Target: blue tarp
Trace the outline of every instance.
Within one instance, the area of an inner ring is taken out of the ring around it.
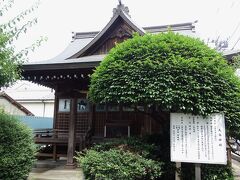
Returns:
[[[34,130],[37,129],[49,129],[53,128],[53,118],[45,117],[29,116],[16,116],[16,118],[17,118],[25,124],[27,125]]]

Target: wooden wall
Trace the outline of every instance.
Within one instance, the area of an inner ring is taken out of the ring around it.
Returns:
[[[120,18],[117,22],[113,27],[111,27],[112,29],[107,30],[107,31],[104,36],[101,37],[95,45],[90,48],[83,54],[81,56],[95,55],[102,54],[107,54],[112,48],[116,46],[117,43],[120,43],[127,39],[131,38],[133,33],[136,31]]]
[[[108,111],[100,112],[96,112],[95,110],[93,117],[93,128],[94,136],[96,137],[103,138],[104,136],[104,129],[105,125],[110,124],[119,124],[119,127],[123,125],[129,125],[130,127],[130,135],[133,136],[140,136],[145,134],[158,133],[160,132],[160,127],[158,123],[157,123],[148,116],[141,113],[133,112],[106,112]],[[76,130],[76,134],[82,134],[87,132],[89,126],[90,118],[90,112],[85,112],[83,113],[77,113]],[[69,124],[70,113],[66,113],[58,112],[57,114],[56,125],[56,129],[67,130],[68,130]]]
[[[93,132],[94,137],[103,138],[105,134],[104,135],[105,126],[110,127],[107,129],[112,129],[113,133],[121,128],[126,129],[129,125],[130,129],[130,136],[140,136],[145,134],[158,133],[160,132],[160,125],[153,120],[147,115],[138,112],[133,109],[129,110],[124,109],[121,105],[116,111],[110,110],[110,106],[101,111],[97,110],[96,105],[87,112],[76,112],[76,120],[75,124],[76,130],[76,137],[80,136],[80,134],[86,133],[92,121]],[[66,92],[60,91],[56,94],[55,105],[55,117],[54,128],[57,129],[66,131],[65,136],[63,132],[61,136],[67,138],[68,134],[69,124],[71,116],[71,110],[68,112],[59,112],[59,100],[64,99],[70,99],[71,103],[73,102],[73,98],[82,98],[86,99],[88,95],[82,93]],[[71,105],[68,106],[71,107]]]

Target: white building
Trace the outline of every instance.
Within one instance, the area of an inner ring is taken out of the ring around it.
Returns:
[[[27,109],[32,112],[35,116],[44,117],[53,117],[54,109],[54,90],[26,81],[18,81],[12,86],[3,90],[15,100]]]
[[[11,115],[24,116],[31,116],[33,115],[29,110],[24,107],[19,103],[17,102],[4,92],[0,92],[0,111],[3,111]]]

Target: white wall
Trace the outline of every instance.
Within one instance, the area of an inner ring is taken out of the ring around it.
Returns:
[[[4,91],[11,97],[26,108],[36,116],[45,117],[53,117],[54,111],[54,90],[48,88],[43,86],[39,85],[26,81],[17,81],[13,86],[6,89]]]
[[[53,117],[54,113],[54,101],[18,101],[19,103],[32,112],[35,116],[46,117]]]
[[[2,97],[0,97],[0,108],[2,109],[7,113],[13,115],[26,115],[26,114],[11,103],[9,101]]]

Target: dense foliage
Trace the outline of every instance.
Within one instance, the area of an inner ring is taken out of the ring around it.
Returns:
[[[29,27],[32,27],[38,20],[32,16],[27,16],[31,13],[37,8],[39,3],[38,1],[29,8],[20,12],[20,13],[13,17],[11,17],[11,13],[10,9],[14,6],[15,0],[0,0],[0,87],[7,86],[11,84],[15,81],[20,78],[21,71],[20,66],[27,58],[27,55],[29,51],[33,50],[40,45],[44,38],[41,38],[33,43],[31,46],[24,48],[18,51],[16,51],[14,44],[21,34],[26,33]]]
[[[235,55],[232,59],[232,62],[233,66],[236,70],[240,68],[240,55],[236,56]]]
[[[7,46],[8,45],[9,37],[8,35],[1,33],[0,34],[0,87],[6,85],[10,84],[18,79],[19,79],[20,75],[20,68],[19,70],[20,61],[17,60],[19,59],[14,59],[14,56],[13,49]]]
[[[145,139],[144,138],[140,140],[139,138],[135,137],[130,137],[132,138],[127,138],[117,139],[103,143],[94,145],[91,149],[94,150],[101,152],[102,151],[108,151],[112,149],[120,149],[125,151],[129,151],[133,153],[136,153],[146,158],[157,159],[153,157],[155,153],[154,153],[157,149],[157,147],[153,144],[147,143],[149,142]]]
[[[156,35],[152,35],[148,34],[143,36],[136,35],[132,38],[118,45],[112,49],[91,77],[90,97],[93,102],[102,103],[139,104],[144,104],[151,108],[167,112],[179,112],[196,114],[205,116],[217,112],[224,112],[226,117],[226,124],[229,135],[240,138],[240,133],[238,130],[240,126],[240,81],[235,75],[234,70],[226,61],[221,54],[210,48],[200,40],[170,32]]]
[[[154,151],[156,150],[156,146],[146,143],[137,138],[129,138],[127,139],[120,139],[116,140],[95,145],[89,150],[84,153],[79,153],[77,159],[79,165],[83,170],[86,179],[116,179],[116,177],[119,179],[133,179],[131,180],[140,179],[155,179],[159,178],[162,174],[162,163],[155,160],[153,160],[157,158],[149,158],[155,156]]]
[[[203,180],[234,180],[233,172],[231,166],[229,165],[220,165],[206,164],[202,164],[201,167],[201,176]],[[182,165],[181,175],[181,179],[186,180],[193,180],[195,177],[195,168],[194,164],[184,163]]]
[[[13,180],[17,179],[22,180],[26,179],[32,167],[34,160],[35,150],[35,146],[31,134],[32,134],[31,130],[21,123],[18,120],[11,116],[1,113],[0,116],[0,125],[1,123],[0,130],[0,179],[9,180]]]
[[[99,152],[94,150],[90,150],[83,156],[79,156],[78,161],[84,173],[86,179],[94,179],[98,180],[105,179],[118,179],[122,180],[129,179],[127,180],[147,179],[145,180],[151,179],[155,179],[161,175],[161,164],[157,162],[143,157],[137,154],[134,154],[130,152],[121,150],[111,149],[113,150]]]
[[[133,137],[125,139],[117,139],[99,144],[94,145],[93,147],[85,152],[79,153],[78,154],[77,158],[79,166],[82,168],[87,179],[116,179],[117,176],[119,180],[120,179],[150,179],[151,176],[152,179],[171,180],[175,180],[175,163],[170,162],[170,158],[169,141],[165,139],[162,135],[150,135],[140,138],[135,138]],[[231,180],[233,179],[233,175],[230,166],[218,165],[202,165],[202,178],[205,180],[212,180],[216,179]],[[191,180],[195,178],[194,169],[194,164],[186,163],[182,163],[181,178],[185,180]],[[148,167],[148,175],[140,172],[146,172],[141,168]]]

